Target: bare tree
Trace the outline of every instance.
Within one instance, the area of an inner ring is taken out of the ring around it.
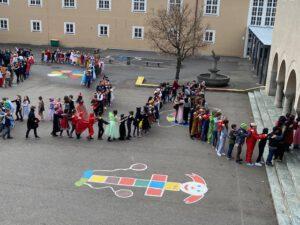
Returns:
[[[182,63],[187,57],[192,55],[194,51],[198,50],[204,46],[203,40],[203,36],[205,28],[202,24],[202,12],[197,13],[193,13],[187,4],[180,7],[173,7],[168,10],[164,9],[158,11],[157,15],[150,17],[147,22],[149,29],[146,33],[146,38],[152,42],[154,48],[165,54],[176,56],[177,60],[176,72],[175,79],[179,79],[180,72]]]

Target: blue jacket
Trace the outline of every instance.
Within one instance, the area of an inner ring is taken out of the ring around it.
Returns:
[[[241,128],[239,128],[236,133],[237,137],[236,135],[236,144],[237,144],[241,145],[245,143],[245,139],[249,136],[249,133],[245,130]]]

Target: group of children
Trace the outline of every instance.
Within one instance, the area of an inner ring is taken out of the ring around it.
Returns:
[[[219,157],[223,155],[229,159],[233,159],[232,155],[235,148],[236,154],[235,161],[240,164],[242,163],[241,155],[244,143],[246,143],[246,156],[245,161],[248,166],[262,166],[263,162],[262,156],[268,140],[270,152],[266,164],[271,166],[274,154],[277,161],[281,161],[283,157],[284,152],[289,150],[289,147],[293,144],[294,148],[299,148],[300,136],[300,118],[296,119],[291,115],[282,116],[277,124],[271,133],[267,128],[263,129],[262,133],[258,133],[256,123],[247,124],[243,122],[239,127],[235,124],[231,124],[231,131],[229,128],[229,120],[224,116],[220,110],[209,110],[205,97],[205,82],[199,83],[195,81],[189,82],[185,85],[179,86],[176,80],[171,89],[176,92],[176,96],[173,102],[173,106],[175,111],[175,123],[189,126],[189,131],[191,139],[197,139],[212,145]],[[254,164],[252,158],[257,141],[259,141],[259,154]],[[228,149],[226,144],[228,138]],[[276,144],[276,150],[273,149]]]
[[[84,74],[81,81],[81,85],[85,86],[88,88],[90,88],[92,82],[96,80],[96,78],[100,76],[102,74],[104,74],[104,61],[101,60],[99,50],[95,50],[93,54],[87,53],[85,53],[78,51],[73,50],[63,51],[58,48],[54,50],[47,49],[43,51],[42,50],[41,58],[41,62],[51,63],[68,64],[85,68]]]
[[[30,74],[31,67],[34,63],[34,58],[32,53],[30,49],[15,48],[13,52],[7,49],[5,50],[1,50],[0,48],[0,89],[1,87],[8,88],[6,87],[11,87],[15,79],[17,83],[22,82],[28,78]]]

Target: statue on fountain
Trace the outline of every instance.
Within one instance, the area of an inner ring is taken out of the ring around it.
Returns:
[[[212,52],[213,63],[213,67],[210,69],[209,70],[210,73],[206,73],[198,75],[198,80],[201,84],[202,81],[205,81],[206,85],[212,87],[222,87],[227,86],[230,80],[230,79],[228,76],[217,73],[221,70],[218,69],[218,62],[220,61],[221,57],[217,55],[216,54],[213,50]]]

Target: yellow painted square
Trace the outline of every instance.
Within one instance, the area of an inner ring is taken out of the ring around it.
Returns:
[[[104,183],[106,181],[107,177],[108,176],[104,176],[94,175],[87,181],[94,183]]]
[[[165,186],[165,190],[172,191],[180,191],[180,188],[181,184],[176,182],[167,182]]]

